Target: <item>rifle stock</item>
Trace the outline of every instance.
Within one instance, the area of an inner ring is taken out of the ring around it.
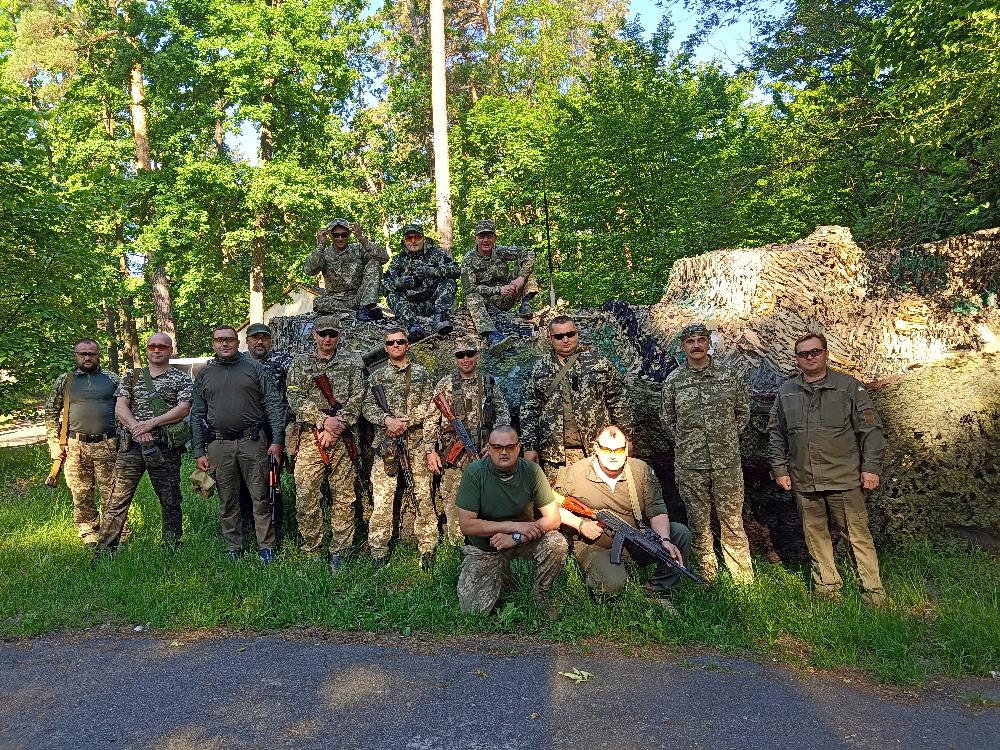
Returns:
[[[58,482],[58,477],[63,467],[65,460],[65,452],[61,452],[59,456],[52,461],[49,474],[44,481],[45,486],[56,487]]]

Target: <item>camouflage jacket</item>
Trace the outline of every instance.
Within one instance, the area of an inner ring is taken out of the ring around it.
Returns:
[[[294,357],[287,352],[271,349],[266,356],[264,360],[255,360],[265,368],[271,375],[280,393],[287,410],[288,401],[287,398],[287,375]]]
[[[360,415],[365,392],[362,360],[356,355],[340,350],[328,361],[313,353],[299,355],[294,358],[287,377],[287,391],[290,408],[294,411],[297,420],[309,426],[321,427],[331,406],[315,382],[316,377],[326,374],[330,382],[332,392],[340,407],[337,413],[350,427],[356,423]]]
[[[692,369],[685,364],[672,371],[663,384],[660,417],[667,436],[675,444],[675,466],[688,469],[719,469],[735,467],[741,465],[739,435],[749,422],[750,412],[748,391],[742,377],[711,359],[708,367],[699,370]]]
[[[59,434],[62,422],[63,401],[65,386],[69,373],[61,373],[54,382],[44,406],[44,413],[47,441],[50,447],[54,448],[59,446]],[[106,375],[117,389],[120,383],[119,376],[99,369],[96,374]],[[82,376],[86,374],[77,368],[72,374]]]
[[[410,417],[407,435],[408,442],[412,442],[412,436],[421,434],[428,407],[433,408],[431,403],[433,384],[432,377],[424,367],[412,361],[400,368],[389,362],[385,366],[372,374],[369,381],[369,388],[362,407],[364,418],[376,428],[375,446],[384,440],[386,433],[384,422],[387,415],[375,402],[372,392],[374,386],[381,385],[385,392],[389,408],[396,417],[406,416]]]
[[[461,271],[463,289],[466,295],[470,293],[477,293],[484,296],[496,296],[500,287],[509,283],[519,275],[526,279],[534,270],[535,254],[527,248],[516,246],[495,246],[490,257],[484,257],[474,248],[467,252],[462,260]],[[512,260],[516,265],[513,273],[510,264]]]
[[[129,409],[137,421],[151,420],[156,415],[150,403],[150,393],[147,391],[141,368],[127,370],[118,387],[114,396],[129,399]],[[188,375],[178,368],[170,366],[163,374],[151,377],[154,389],[170,409],[175,408],[179,402],[193,401],[193,381]]]
[[[628,437],[632,437],[633,417],[628,403],[624,379],[613,363],[594,351],[579,349],[580,355],[562,381],[548,398],[545,393],[562,366],[556,354],[551,351],[536,363],[525,385],[520,412],[521,441],[525,451],[536,450],[546,462],[559,463],[565,461],[563,400],[568,396],[579,427],[585,455],[591,455],[593,443],[600,431],[612,424],[619,426]]]
[[[383,293],[387,295],[391,293],[399,294],[414,302],[423,302],[433,298],[440,282],[447,279],[457,279],[460,275],[460,269],[453,259],[443,251],[426,241],[423,250],[418,254],[411,253],[405,247],[392,258],[384,274],[382,284]],[[403,288],[400,281],[406,276],[414,277],[416,284],[411,288]]]
[[[358,289],[361,285],[365,266],[370,258],[377,260],[380,265],[388,261],[389,257],[383,248],[369,241],[363,245],[359,243],[350,243],[342,253],[331,246],[320,245],[304,261],[304,271],[306,275],[311,276],[322,273],[324,280],[326,294],[337,294]]]
[[[460,419],[480,449],[489,436],[480,433],[483,419],[483,409],[487,396],[485,378],[493,378],[477,371],[475,377],[464,379],[456,372],[440,379],[434,389],[433,396],[444,394],[456,417]],[[456,436],[450,423],[434,404],[432,399],[423,426],[423,438],[426,452],[448,448]],[[495,414],[492,427],[511,425],[510,410],[501,390],[494,378],[491,403]],[[456,400],[456,384],[462,397]]]

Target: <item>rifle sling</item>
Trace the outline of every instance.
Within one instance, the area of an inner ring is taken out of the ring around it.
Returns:
[[[569,372],[579,357],[581,352],[578,351],[569,357],[556,374],[546,389],[545,394],[545,402],[549,400],[559,385]]]
[[[633,473],[631,469],[631,464],[626,460],[624,472],[628,492],[633,516],[639,529],[645,528],[645,524],[643,518],[643,512],[639,502],[637,488],[635,484]]]

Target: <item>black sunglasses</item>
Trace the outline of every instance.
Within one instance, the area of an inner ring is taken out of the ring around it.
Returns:
[[[474,357],[479,354],[478,350],[465,350],[461,351],[454,352],[456,359],[465,359]]]
[[[822,348],[815,348],[810,350],[802,351],[797,351],[794,355],[798,358],[804,359],[817,357],[826,350]]]
[[[568,338],[572,339],[578,335],[578,331],[575,330],[562,333],[554,333],[550,335],[556,340],[563,340],[564,338]]]
[[[320,337],[331,338],[335,338],[339,337],[340,332],[338,330],[328,329],[323,329],[325,330],[316,331],[316,335]]]
[[[347,238],[349,235],[349,233],[344,232],[341,232],[337,233],[331,233],[330,237],[335,238]]]
[[[408,343],[407,339],[403,338],[398,338],[394,339],[389,339],[385,340],[385,346],[404,345]]]

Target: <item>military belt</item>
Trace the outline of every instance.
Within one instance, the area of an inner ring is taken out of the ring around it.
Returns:
[[[116,437],[117,432],[113,432],[94,434],[83,434],[70,430],[68,433],[68,437],[84,443],[93,443],[102,442]]]
[[[259,439],[264,431],[262,425],[255,425],[244,431],[219,431],[209,427],[207,443],[216,440],[226,440],[230,441],[241,440],[248,440],[255,441]]]

